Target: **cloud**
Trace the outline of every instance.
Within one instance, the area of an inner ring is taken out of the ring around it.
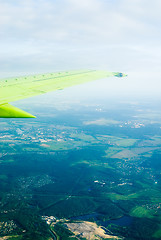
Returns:
[[[160,0],[156,0],[152,2],[145,0],[135,0],[131,1],[127,0],[84,0],[80,1],[74,0],[37,0],[19,1],[21,0],[10,1],[8,0],[4,1],[0,0],[0,37],[1,41],[0,48],[1,53],[0,60],[1,67],[6,71],[19,71],[23,69],[26,71],[32,70],[33,71],[49,71],[53,69],[82,68],[103,68],[124,71],[145,70],[158,71],[160,66],[161,46],[160,39],[161,35],[160,28],[161,21],[160,10],[161,4]]]
[[[100,119],[99,119],[91,121],[84,121],[83,124],[86,125],[94,125],[103,126],[107,126],[119,124],[119,122],[111,119],[106,119],[102,118]]]
[[[87,0],[85,1],[66,0],[58,2],[59,1],[39,0],[36,1],[30,0],[28,1],[14,1],[14,4],[9,1],[0,1],[0,18],[1,38],[28,40],[39,41],[71,42],[74,44],[87,44],[91,43],[96,44],[114,43],[141,40],[145,37],[155,32],[155,27],[151,24],[148,21],[151,15],[151,4],[148,9],[148,4],[145,5],[136,0],[129,4],[129,1],[125,0],[120,1],[114,4],[109,4],[110,1]]]

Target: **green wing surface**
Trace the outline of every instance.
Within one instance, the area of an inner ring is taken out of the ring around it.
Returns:
[[[25,118],[34,117],[34,116],[19,109],[9,104],[9,102],[17,101],[18,100],[23,99],[42,94],[52,91],[59,90],[76,85],[84,83],[95,80],[109,77],[113,76],[122,77],[126,75],[120,73],[103,71],[89,70],[84,71],[79,71],[61,72],[46,74],[28,76],[15,78],[4,79],[0,80],[0,118]]]

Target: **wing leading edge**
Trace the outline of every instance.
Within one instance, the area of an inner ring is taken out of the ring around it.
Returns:
[[[84,71],[80,71],[62,72],[46,74],[39,75],[35,75],[22,77],[0,80],[0,118],[30,118],[34,116],[7,103],[19,100],[46,93],[48,92],[62,89],[87,82],[95,80],[114,76],[118,77],[122,77],[126,76],[125,74],[113,72],[101,71],[89,70]]]

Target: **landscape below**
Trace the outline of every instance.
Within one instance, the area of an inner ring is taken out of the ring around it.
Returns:
[[[160,107],[154,107],[155,103],[150,105],[146,103],[136,104],[132,102],[113,103],[113,106],[102,103],[81,104],[77,106],[71,104],[69,108],[62,111],[53,106],[48,106],[37,119],[27,120],[22,119],[16,120],[11,119],[5,120],[1,118],[0,131],[0,221],[0,239],[120,239],[141,239],[145,240],[161,239],[161,118]],[[42,111],[41,106],[36,105],[36,109]]]

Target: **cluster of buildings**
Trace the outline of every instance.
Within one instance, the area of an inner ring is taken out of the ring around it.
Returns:
[[[53,216],[42,216],[42,220],[43,220],[49,225],[54,222],[56,222],[56,218]]]

